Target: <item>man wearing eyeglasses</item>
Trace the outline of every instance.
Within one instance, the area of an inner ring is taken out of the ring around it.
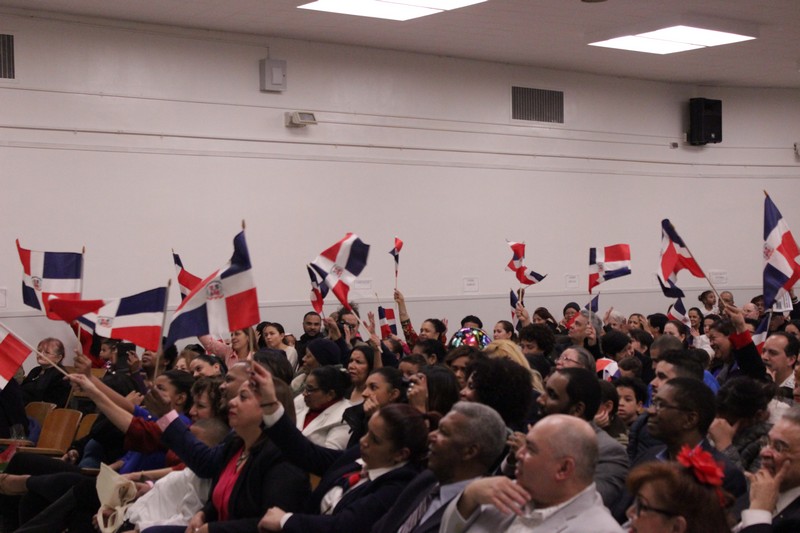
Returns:
[[[770,431],[768,443],[761,451],[762,467],[757,473],[748,476],[750,483],[750,507],[742,513],[742,522],[736,529],[742,533],[770,533],[774,531],[800,531],[800,406],[794,406],[786,412]]]

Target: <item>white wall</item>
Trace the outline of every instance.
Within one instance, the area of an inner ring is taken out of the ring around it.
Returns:
[[[457,59],[326,44],[76,19],[62,20],[4,14],[0,20],[0,31],[16,34],[17,81],[0,82],[0,207],[4,222],[0,227],[0,286],[8,288],[2,320],[32,341],[50,332],[66,336],[66,327],[40,318],[22,304],[19,289],[21,273],[13,239],[32,249],[86,250],[85,297],[118,297],[161,285],[174,274],[169,249],[180,252],[188,269],[203,276],[229,259],[232,239],[244,218],[265,319],[277,319],[296,332],[307,305],[308,279],[303,265],[350,230],[374,247],[363,278],[372,280],[373,290],[356,293],[356,300],[374,308],[375,293],[388,302],[393,287],[392,240],[395,234],[407,242],[401,256],[400,281],[417,324],[426,316],[446,316],[455,324],[466,313],[477,313],[488,323],[508,316],[507,292],[515,280],[503,267],[511,256],[504,239],[527,241],[529,266],[549,277],[528,291],[527,306],[547,305],[558,314],[566,301],[586,302],[587,248],[628,241],[633,253],[633,275],[601,286],[601,307],[614,306],[627,313],[663,311],[667,305],[655,282],[662,217],[671,219],[705,269],[723,271],[740,302],[760,292],[763,189],[769,190],[791,227],[799,228],[800,164],[791,147],[800,137],[800,95],[799,91],[701,87],[630,80]],[[565,91],[565,125],[520,123],[510,120],[511,84]],[[700,147],[685,146],[689,98],[699,96],[723,100],[723,144]],[[283,94],[258,91],[258,60],[267,56],[288,61],[288,89]],[[302,129],[285,129],[282,114],[289,110],[314,110],[320,124]],[[707,285],[683,273],[680,279],[691,300]],[[461,292],[463,276],[479,277],[478,294]],[[580,289],[565,289],[565,274],[579,275]]]

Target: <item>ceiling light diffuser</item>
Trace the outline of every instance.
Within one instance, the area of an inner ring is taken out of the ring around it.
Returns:
[[[298,8],[358,16],[377,18],[400,21],[408,20],[441,12],[440,10],[410,5],[373,0],[344,1],[340,0],[318,0],[307,4],[298,6]]]
[[[589,44],[592,46],[604,47],[663,55],[701,48],[703,46],[684,43],[678,43],[662,40],[645,38],[637,36],[626,36]]]
[[[684,25],[677,25],[653,31],[624,36],[597,42],[588,43],[592,46],[604,47],[657,54],[669,54],[707,47],[716,46],[755,39],[754,35],[750,36]]]
[[[430,8],[432,9],[445,10],[452,10],[488,1],[486,0],[381,0],[384,1]]]

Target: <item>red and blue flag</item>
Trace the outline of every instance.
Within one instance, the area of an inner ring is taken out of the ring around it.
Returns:
[[[378,310],[379,322],[382,339],[388,338],[393,335],[397,335],[397,326],[394,308],[385,308],[379,305]]]
[[[705,278],[704,273],[668,219],[663,219],[662,224],[661,261],[660,269],[657,276],[663,292],[665,296],[673,298],[681,298],[685,296],[682,290],[676,285],[677,273],[686,268],[695,277]]]
[[[311,264],[314,269],[320,276],[320,286],[325,285],[329,288],[346,309],[351,309],[348,299],[349,290],[366,265],[370,246],[366,244],[356,235],[348,232],[345,237],[321,253]]]
[[[798,246],[781,214],[768,195],[765,199],[764,230],[764,257],[763,290],[765,309],[770,309],[781,291],[789,291],[800,278],[800,265],[797,260],[799,255]]]
[[[186,298],[189,294],[198,284],[202,282],[201,278],[190,273],[185,269],[179,255],[173,251],[172,253],[177,275],[177,280],[182,300]]]
[[[83,262],[83,253],[35,251],[22,248],[18,238],[16,242],[18,252],[23,268],[22,297],[26,305],[44,312],[49,319],[59,319],[50,312],[48,301],[52,295],[64,299],[77,299],[81,297]]]
[[[590,248],[589,265],[589,292],[591,293],[594,287],[605,281],[631,274],[631,261],[630,248],[628,244],[617,244],[604,247],[600,252],[595,248]]]

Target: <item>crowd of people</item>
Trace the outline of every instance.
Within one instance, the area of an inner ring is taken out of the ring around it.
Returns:
[[[77,353],[67,379],[57,370],[66,355],[62,341],[48,337],[38,344],[37,367],[2,390],[0,437],[36,436],[36,423],[25,416],[24,405],[38,400],[100,412],[90,431],[60,458],[16,452],[0,476],[0,532],[92,531],[165,533],[272,532],[333,533],[530,532],[800,532],[800,312],[776,313],[764,309],[761,296],[738,307],[731,292],[703,292],[683,323],[662,314],[623,314],[613,308],[598,314],[570,302],[559,312],[517,305],[515,320],[486,324],[476,315],[466,315],[456,329],[439,318],[427,318],[414,328],[402,292],[394,291],[402,331],[383,337],[372,313],[360,314],[355,304],[324,318],[312,310],[302,317],[303,335],[295,337],[275,321],[232,332],[227,340],[204,336],[182,350],[137,353],[133,345],[113,339],[98,339],[92,353]],[[132,488],[123,502],[109,503],[98,490],[95,470],[103,464],[115,469]],[[754,339],[755,328],[766,315],[770,321],[766,340]]]

